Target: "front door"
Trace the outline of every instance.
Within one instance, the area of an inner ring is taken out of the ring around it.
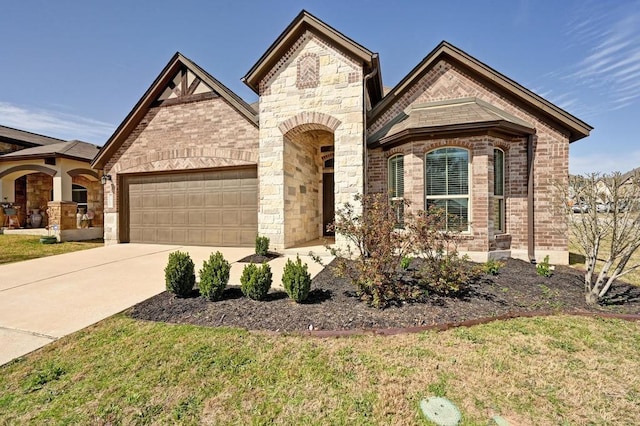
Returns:
[[[334,231],[328,231],[326,227],[334,222],[335,207],[334,204],[334,173],[332,172],[330,173],[323,173],[323,235],[328,236],[334,235]]]

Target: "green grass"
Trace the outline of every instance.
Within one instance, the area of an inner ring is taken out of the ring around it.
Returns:
[[[66,242],[55,244],[41,244],[38,236],[8,235],[0,234],[0,264],[4,264],[60,254],[104,246],[102,240],[98,241]]]
[[[433,395],[445,396],[455,402],[464,415],[463,424],[487,424],[492,415],[502,415],[515,424],[635,424],[640,411],[640,379],[636,371],[640,361],[640,323],[563,316],[514,320],[446,331],[385,337],[367,336],[323,339],[255,333],[229,328],[210,328],[142,322],[118,315],[54,343],[30,355],[0,368],[0,418],[7,424],[306,424],[427,424],[418,411],[419,399]]]

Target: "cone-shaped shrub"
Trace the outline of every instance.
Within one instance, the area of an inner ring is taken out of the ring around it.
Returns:
[[[212,301],[220,300],[229,280],[229,276],[231,267],[228,261],[226,261],[221,253],[218,250],[215,254],[211,254],[208,261],[204,261],[203,266],[199,273],[200,280],[199,284],[200,294],[204,297]]]
[[[284,289],[291,299],[298,303],[299,303],[307,299],[311,285],[311,277],[309,273],[307,263],[303,264],[298,256],[296,258],[296,262],[292,262],[289,258],[286,263],[283,273],[282,281]]]
[[[185,252],[176,251],[169,254],[168,264],[165,268],[165,278],[167,291],[171,292],[180,297],[185,297],[190,295],[193,289],[195,282],[195,266],[189,254]]]
[[[270,267],[267,263],[263,263],[261,267],[251,263],[245,267],[240,280],[241,282],[241,290],[244,296],[254,300],[264,300],[269,290],[272,283],[272,275]]]
[[[255,245],[255,253],[261,256],[265,256],[269,253],[268,252],[270,241],[269,237],[263,236],[262,237],[258,235],[256,238]]]

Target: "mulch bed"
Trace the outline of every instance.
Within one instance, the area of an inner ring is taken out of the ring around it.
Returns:
[[[295,304],[281,290],[271,290],[266,301],[258,302],[243,297],[238,287],[226,288],[222,301],[210,302],[199,296],[196,290],[190,298],[178,298],[166,291],[134,306],[130,311],[131,317],[146,320],[217,327],[222,326],[242,327],[251,330],[263,330],[283,332],[299,332],[311,329],[339,331],[371,329],[391,329],[456,324],[493,317],[528,316],[535,312],[612,313],[640,315],[640,288],[623,283],[616,283],[603,303],[594,307],[585,304],[583,276],[579,270],[558,266],[551,278],[537,276],[535,266],[523,261],[510,259],[497,276],[485,276],[463,297],[448,297],[433,295],[424,303],[404,303],[381,310],[370,307],[355,295],[354,288],[348,280],[336,277],[330,265],[313,279],[310,297],[304,304]]]
[[[264,262],[268,262],[274,259],[283,256],[280,254],[271,252],[267,252],[267,255],[252,254],[241,259],[237,262],[244,263],[250,263],[261,264]]]

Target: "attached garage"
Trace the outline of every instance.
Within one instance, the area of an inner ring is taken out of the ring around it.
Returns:
[[[124,232],[120,241],[140,243],[222,246],[253,246],[257,233],[258,187],[256,167],[251,168],[173,173],[149,173],[137,175],[123,176],[122,201],[128,214],[121,216],[120,229]]]

